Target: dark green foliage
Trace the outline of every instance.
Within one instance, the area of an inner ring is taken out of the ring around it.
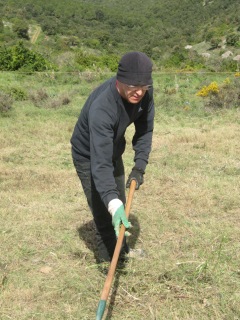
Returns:
[[[94,69],[94,67],[99,61],[99,57],[92,54],[88,54],[88,55],[83,53],[82,51],[78,51],[76,54],[75,58],[76,62],[79,66],[80,71],[81,70],[90,69]]]
[[[213,37],[210,41],[211,48],[209,49],[214,49],[218,48],[221,42],[221,38]]]
[[[49,63],[41,54],[34,52],[30,50],[24,46],[23,42],[20,42],[14,46],[10,47],[0,47],[0,70],[5,71],[14,71],[18,70],[33,71],[42,71],[47,70],[54,69],[54,66]]]
[[[0,20],[0,33],[3,33],[4,29],[4,26],[2,20]]]
[[[6,91],[14,100],[18,101],[22,101],[27,100],[28,96],[28,95],[23,88],[15,87],[9,87],[11,88],[7,88]]]
[[[204,61],[202,57],[194,50],[186,51],[188,50],[183,49],[178,46],[176,46],[173,51],[169,58],[167,58],[164,62],[164,67],[169,69],[186,69],[189,71],[193,70],[202,69],[204,68]]]
[[[105,16],[104,12],[100,9],[98,9],[98,11],[97,9],[95,13],[96,15],[96,20],[100,21],[104,21]]]
[[[3,86],[4,87],[0,87],[0,92],[1,92],[7,96],[9,96],[12,100],[19,101],[27,100],[28,96],[26,92],[23,88],[19,87],[15,87]]]
[[[43,20],[41,24],[42,29],[45,34],[50,36],[52,35],[56,35],[58,32],[59,28],[59,24],[57,19],[53,18],[49,19],[49,17],[45,17],[47,18]]]
[[[28,23],[25,21],[18,19],[17,19],[13,25],[13,30],[17,35],[20,38],[26,39],[28,40],[29,39],[28,32]]]
[[[105,68],[103,67],[107,67],[110,71],[116,72],[117,70],[119,60],[119,56],[115,55],[105,55],[101,57],[100,67]]]
[[[229,34],[226,38],[226,43],[231,46],[235,46],[239,40],[240,39],[240,35],[235,33],[231,33],[233,34]]]
[[[227,58],[229,59],[224,59],[221,64],[221,68],[220,71],[223,72],[229,71],[234,72],[237,70],[237,62],[232,59],[231,59]]]
[[[147,53],[154,61],[156,67],[179,68],[189,65],[199,66],[199,62],[193,61],[197,56],[190,60],[184,52],[175,52],[174,48],[179,45],[183,49],[186,44],[194,45],[202,42],[207,41],[211,50],[219,49],[219,44],[227,37],[227,45],[236,48],[240,47],[239,37],[240,5],[239,0],[221,0],[209,1],[189,0],[179,1],[175,0],[165,1],[152,0],[148,1],[106,0],[71,0],[67,1],[59,0],[18,0],[0,1],[0,11],[4,20],[13,26],[5,27],[2,33],[0,28],[0,43],[11,45],[16,44],[17,37],[27,39],[28,34],[26,25],[37,25],[41,27],[41,39],[32,45],[33,49],[37,46],[37,51],[42,53],[44,57],[51,57],[52,60],[60,54],[66,51],[74,51],[77,55],[68,64],[60,67],[68,69],[70,64],[74,70],[77,66],[80,70],[103,68],[111,71],[115,70],[115,63],[112,56],[120,57],[125,51],[138,50]],[[45,69],[38,66],[29,68],[38,71]],[[80,49],[84,53],[84,57],[79,53]],[[213,65],[211,70],[215,70]]]
[[[15,17],[21,16],[21,20],[33,18],[41,27],[43,31],[50,35],[71,33],[84,41],[87,39],[99,39],[104,49],[108,45],[120,40],[121,52],[134,48],[142,50],[150,40],[152,47],[159,46],[171,49],[172,43],[179,44],[179,39],[183,38],[184,42],[200,42],[207,32],[201,32],[202,27],[208,26],[208,30],[211,30],[213,24],[216,28],[212,32],[213,36],[220,36],[224,28],[224,35],[227,29],[234,25],[238,15],[240,6],[237,0],[226,1],[221,0],[206,2],[204,6],[202,1],[195,0],[181,1],[174,0],[168,1],[144,1],[140,3],[136,0],[130,2],[126,0],[120,2],[115,0],[89,1],[77,1],[73,0],[65,1],[52,0],[51,2],[44,0],[39,0],[36,5],[36,0],[10,0],[7,5],[2,4],[2,12],[4,17],[11,20]]]
[[[180,68],[182,63],[184,60],[184,55],[180,53],[173,53],[164,63],[164,67],[167,68]]]

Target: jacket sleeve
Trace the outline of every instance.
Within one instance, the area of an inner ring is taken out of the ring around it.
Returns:
[[[91,170],[96,189],[99,193],[101,198],[107,208],[109,202],[113,199],[118,198],[119,193],[118,192],[113,173],[114,169],[112,160],[113,154],[113,146],[114,130],[115,116],[111,109],[102,108],[93,104],[89,113],[90,142]]]
[[[134,156],[135,166],[141,168],[142,168],[144,171],[148,162],[149,154],[151,150],[152,143],[152,139],[154,124],[154,101],[155,100],[151,99],[148,104],[148,107],[144,109],[144,111],[142,115],[134,122],[135,126],[135,133],[132,142],[133,148],[135,152],[135,158]]]

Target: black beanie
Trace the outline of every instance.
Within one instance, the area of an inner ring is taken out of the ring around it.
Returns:
[[[152,63],[150,59],[149,59],[147,55],[141,52],[129,52],[122,57],[118,65],[117,78],[120,82],[131,85],[152,85]]]

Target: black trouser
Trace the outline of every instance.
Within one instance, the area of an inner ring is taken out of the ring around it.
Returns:
[[[93,215],[96,227],[96,238],[100,261],[110,261],[113,255],[116,244],[117,239],[115,233],[112,223],[112,218],[106,207],[102,201],[99,194],[96,189],[91,173],[91,168],[89,159],[77,160],[73,159],[73,162],[82,185],[89,206]],[[114,175],[118,190],[120,195],[119,196],[120,200],[125,204],[126,200],[125,193],[125,180],[124,167],[123,162],[121,158],[113,162],[114,168]],[[122,250],[124,252],[128,252],[128,247],[126,243],[126,239],[124,239],[124,244]]]

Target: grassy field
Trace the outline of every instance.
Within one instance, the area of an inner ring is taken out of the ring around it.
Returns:
[[[156,105],[156,118],[152,152],[145,176],[145,182],[139,190],[135,192],[130,216],[133,227],[129,242],[132,247],[145,249],[147,253],[146,259],[129,261],[125,268],[117,270],[105,314],[105,319],[120,320],[173,320],[240,319],[240,156],[240,108],[216,108],[204,98],[195,95],[199,90],[213,81],[223,85],[227,78],[234,79],[234,74],[173,74],[154,74]],[[10,92],[15,99],[12,104],[12,109],[0,115],[0,320],[19,320],[94,319],[106,275],[100,272],[95,260],[94,231],[92,219],[71,160],[69,140],[82,105],[90,91],[101,81],[110,75],[78,74],[43,74],[25,75],[4,72],[0,76],[0,89]],[[128,144],[124,158],[127,175],[133,166],[133,153],[131,148],[132,126],[126,133]],[[220,99],[228,102],[230,97],[224,96]]]

